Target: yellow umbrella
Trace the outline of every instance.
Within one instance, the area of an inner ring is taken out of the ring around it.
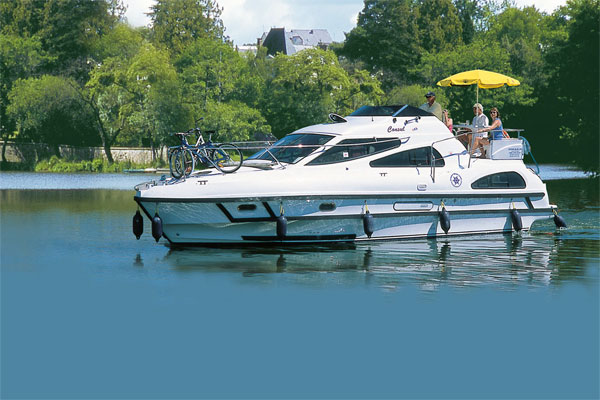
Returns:
[[[437,86],[467,86],[475,84],[477,85],[477,103],[478,101],[478,88],[483,88],[488,89],[501,87],[505,85],[512,86],[516,86],[521,85],[519,81],[513,78],[498,73],[482,70],[470,70],[472,71],[467,71],[456,74],[437,82]]]

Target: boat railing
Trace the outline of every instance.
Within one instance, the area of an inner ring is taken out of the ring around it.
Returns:
[[[443,142],[451,140],[458,140],[459,137],[467,136],[471,132],[467,132],[459,134],[447,138],[432,142],[430,149],[430,177],[435,184],[435,175],[437,160],[442,159],[446,158],[442,155],[441,158],[436,158],[434,152],[434,145]],[[469,167],[470,165],[470,156],[469,154]]]
[[[459,140],[459,138],[467,136],[473,132],[470,129],[473,127],[467,126],[457,126],[460,128],[469,128],[468,131],[459,131],[453,132],[454,136],[439,140],[432,143],[430,149],[431,154],[430,171],[430,176],[435,184],[435,178],[436,164],[437,160],[446,158],[447,157],[453,156],[456,154],[451,154],[447,156],[443,156],[440,158],[436,158],[433,151],[435,143],[436,144],[450,140]],[[516,132],[517,134],[517,139],[521,139],[525,142],[525,137],[521,137],[521,133],[525,129],[504,129],[507,133]],[[471,152],[467,148],[467,153],[469,156],[467,168],[470,168],[471,164],[472,156]],[[469,145],[469,149],[473,148],[475,137],[475,135],[472,135],[470,144]]]

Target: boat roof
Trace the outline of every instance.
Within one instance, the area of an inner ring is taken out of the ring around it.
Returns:
[[[384,134],[407,135],[422,133],[447,136],[451,134],[446,126],[436,117],[431,113],[409,105],[394,105],[390,106],[363,106],[344,118],[338,117],[333,120],[336,122],[307,126],[297,130],[292,133],[322,133],[347,136],[364,135],[371,136]]]
[[[353,112],[348,116],[387,116],[398,117],[433,116],[433,114],[419,108],[408,105],[397,105],[375,106],[364,105]]]

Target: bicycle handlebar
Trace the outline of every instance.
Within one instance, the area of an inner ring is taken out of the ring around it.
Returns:
[[[172,135],[181,136],[189,136],[193,134],[197,134],[199,137],[199,142],[200,140],[203,144],[205,140],[201,139],[202,137],[202,132],[200,128],[197,127],[189,129],[187,132],[177,132],[172,134]],[[215,130],[212,130],[203,132],[209,135],[209,143],[211,140],[212,135],[216,132]],[[202,117],[200,120],[203,119]]]
[[[188,136],[196,133],[197,134],[201,134],[201,132],[200,128],[193,128],[185,132],[176,132],[171,134],[173,135],[177,135]]]

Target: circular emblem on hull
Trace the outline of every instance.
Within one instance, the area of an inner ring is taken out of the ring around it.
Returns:
[[[450,177],[450,181],[453,186],[456,187],[460,187],[462,183],[462,179],[460,175],[456,173],[453,173]]]

